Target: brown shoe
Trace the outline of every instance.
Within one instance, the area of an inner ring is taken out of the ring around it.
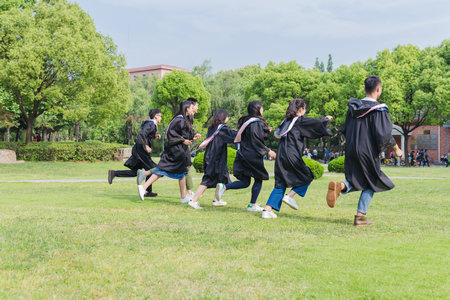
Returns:
[[[108,183],[111,184],[112,184],[112,182],[115,176],[115,171],[111,170],[109,170],[108,173]]]
[[[354,222],[354,226],[370,226],[374,223],[369,222],[365,216],[361,216],[355,215]]]
[[[340,182],[336,182],[332,181],[329,183],[327,195],[326,197],[327,203],[330,208],[332,208],[334,207],[338,196],[340,195],[341,191],[341,184]]]

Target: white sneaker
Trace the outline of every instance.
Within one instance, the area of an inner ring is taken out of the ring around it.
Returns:
[[[223,201],[224,200],[220,200],[218,201],[214,201],[213,200],[212,205],[218,207],[227,205],[227,202]]]
[[[143,201],[144,200],[144,196],[146,192],[142,185],[138,185],[137,188],[138,186],[138,191],[140,199],[141,200]]]
[[[185,198],[181,198],[180,201],[180,203],[185,204],[189,202],[189,201],[193,199],[189,198],[186,194]]]
[[[262,213],[262,218],[268,219],[269,218],[277,218],[277,216],[273,211],[269,211],[263,210]]]
[[[263,208],[261,207],[257,204],[253,205],[253,206],[249,204],[247,207],[247,211],[252,212],[258,212],[263,211]]]
[[[203,209],[200,205],[198,201],[195,202],[191,200],[188,202],[189,206],[191,206],[193,208],[198,210]]]
[[[298,206],[294,198],[290,197],[289,195],[285,195],[282,200],[284,202],[293,209],[296,210],[298,210]]]
[[[225,185],[222,183],[218,183],[216,186],[215,194],[215,198],[219,200],[219,201],[222,200],[223,195],[225,191]]]

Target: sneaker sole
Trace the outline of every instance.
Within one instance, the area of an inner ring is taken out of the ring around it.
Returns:
[[[295,210],[299,210],[297,209],[299,208],[292,205],[290,204],[292,203],[285,201],[283,198],[283,202],[290,207]]]
[[[327,203],[330,208],[334,208],[336,202],[337,196],[338,198],[337,191],[337,184],[339,183],[333,181],[329,183],[328,190],[326,198]]]

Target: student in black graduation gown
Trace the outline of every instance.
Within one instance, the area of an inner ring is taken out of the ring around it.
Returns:
[[[227,144],[234,142],[237,132],[225,124],[228,122],[228,113],[225,109],[220,109],[215,112],[210,126],[207,132],[207,139],[200,144],[200,149],[205,149],[203,164],[204,170],[204,175],[201,183],[194,195],[193,199],[188,202],[189,205],[195,209],[203,209],[199,204],[198,200],[207,188],[216,187],[218,183],[226,184],[231,182],[227,166]],[[223,206],[227,204],[226,202],[215,198],[212,204],[214,206]]]
[[[380,169],[379,153],[392,147],[398,157],[402,157],[403,154],[397,145],[392,135],[392,125],[389,115],[388,107],[384,104],[380,104],[377,100],[380,96],[382,91],[381,80],[376,76],[370,76],[365,79],[365,87],[366,97],[360,100],[352,98],[348,103],[348,110],[345,123],[343,130],[346,140],[345,145],[345,174],[346,180],[343,182],[330,182],[327,194],[327,202],[330,207],[334,207],[337,199],[341,192],[344,194],[354,191],[362,191],[359,200],[356,214],[354,220],[354,226],[367,226],[372,225],[365,216],[373,196],[374,192],[382,192],[394,188],[394,184],[390,180]]]
[[[283,201],[292,208],[297,210],[298,207],[293,195],[297,194],[304,197],[310,184],[314,178],[312,172],[302,159],[302,151],[304,144],[304,138],[318,138],[331,135],[333,134],[329,128],[329,121],[333,118],[329,116],[317,119],[304,116],[306,109],[306,103],[301,99],[295,99],[290,102],[286,112],[285,119],[275,131],[275,135],[279,140],[275,165],[275,186],[262,213],[262,218],[276,218],[277,216],[272,210],[279,211]],[[287,187],[292,187],[292,190],[286,196],[285,193]]]
[[[192,190],[194,186],[191,171],[191,166],[188,167],[188,172],[186,175],[186,195],[187,197],[185,199],[186,201],[185,204],[193,198],[195,194]],[[192,107],[192,115],[190,115],[191,124],[193,125],[194,123],[194,115],[197,113],[199,105],[198,104],[198,100],[195,98],[191,97],[186,100],[191,101]],[[196,134],[194,130],[194,135],[195,139],[197,139],[201,138],[201,134],[197,133]]]
[[[141,126],[141,130],[136,139],[135,144],[132,149],[132,156],[123,164],[131,170],[108,170],[108,180],[109,184],[112,184],[114,177],[137,177],[137,171],[141,169],[149,170],[156,167],[156,163],[151,159],[150,154],[152,152],[153,142],[154,139],[160,139],[161,135],[157,134],[157,125],[162,122],[161,109],[151,109],[149,112],[149,116],[150,120],[144,121]],[[147,189],[144,197],[154,197],[158,195],[152,192],[152,186],[150,185]]]
[[[262,211],[263,209],[256,202],[262,186],[262,181],[270,179],[264,165],[264,156],[269,155],[273,160],[276,156],[275,152],[273,151],[264,144],[264,139],[266,139],[270,130],[262,116],[263,110],[261,101],[254,100],[250,102],[247,109],[249,114],[239,118],[238,125],[239,130],[234,141],[240,143],[233,166],[233,175],[240,180],[228,184],[218,183],[216,187],[216,199],[221,200],[225,191],[231,189],[241,189],[249,186],[252,176],[254,179],[251,196],[251,200],[247,207],[247,211]]]
[[[160,160],[156,168],[149,179],[142,186],[139,181],[145,176],[148,176],[152,171],[138,172],[138,190],[141,201],[144,199],[145,189],[154,182],[163,176],[167,176],[170,178],[179,180],[179,184],[181,200],[183,202],[186,196],[185,189],[185,176],[188,170],[187,168],[192,164],[189,148],[188,146],[192,144],[191,140],[195,138],[189,116],[193,114],[192,103],[186,100],[180,103],[180,109],[169,124],[166,133],[167,140]]]

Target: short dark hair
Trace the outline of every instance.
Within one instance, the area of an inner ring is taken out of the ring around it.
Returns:
[[[152,109],[149,111],[149,115],[150,119],[153,119],[154,118],[156,114],[161,113],[161,110],[159,109]]]
[[[381,85],[381,80],[378,76],[374,75],[370,75],[372,76],[369,76],[365,79],[364,84],[366,93],[369,94],[373,93],[376,89],[378,85]]]
[[[196,98],[190,97],[186,100],[191,102],[191,104],[195,104],[199,102],[198,101]]]

